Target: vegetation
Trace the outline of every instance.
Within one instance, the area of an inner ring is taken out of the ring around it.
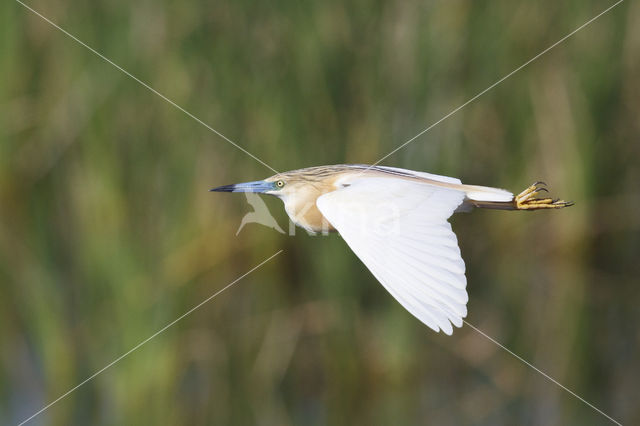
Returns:
[[[312,237],[300,230],[293,237],[250,223],[236,236],[241,217],[251,209],[242,197],[208,193],[209,187],[264,178],[274,173],[14,1],[0,4],[0,101],[0,424],[17,424],[277,251],[281,254],[41,414],[32,424],[303,424],[307,425],[398,424],[608,424],[607,420],[466,325],[449,337],[430,331],[389,296],[338,236]],[[542,178],[557,196],[577,202],[570,210],[529,213],[484,211],[456,215],[453,220],[467,266],[470,322],[624,424],[639,424],[640,324],[640,219],[640,4],[628,1],[620,5],[385,160],[383,164],[459,177],[465,182],[519,190]],[[614,3],[596,1],[487,2],[276,1],[31,1],[29,5],[279,171],[333,163],[373,163]],[[278,200],[265,200],[284,230],[287,218]]]

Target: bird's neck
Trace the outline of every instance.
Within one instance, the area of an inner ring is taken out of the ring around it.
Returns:
[[[313,188],[308,188],[286,196],[282,198],[285,205],[285,209],[292,222],[308,231],[316,233],[336,231],[324,217],[317,207],[316,202],[317,198],[323,193]]]

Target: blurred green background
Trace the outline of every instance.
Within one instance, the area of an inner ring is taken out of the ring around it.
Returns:
[[[30,424],[409,425],[612,424],[606,419],[465,325],[450,337],[433,332],[407,313],[377,282],[338,236],[312,237],[300,230],[292,238],[253,223],[234,236],[243,215],[252,210],[243,197],[208,193],[209,187],[264,178],[272,172],[13,1],[0,4],[0,381],[0,424],[17,424],[281,248],[282,254],[34,419]],[[532,213],[480,211],[452,218],[467,266],[470,322],[624,424],[640,424],[640,24],[640,4],[628,0],[386,160],[383,164],[460,177],[464,182],[520,190],[539,178],[549,183],[553,194],[577,202],[570,210]],[[336,163],[372,163],[614,3],[598,1],[355,1],[101,1],[32,0],[28,4],[278,170]],[[287,219],[278,199],[265,200],[284,229]]]

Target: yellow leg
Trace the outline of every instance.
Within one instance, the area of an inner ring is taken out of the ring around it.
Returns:
[[[514,204],[517,210],[557,209],[571,206],[575,203],[562,200],[549,198],[535,198],[543,192],[548,192],[545,182],[536,182],[516,196],[514,198]]]

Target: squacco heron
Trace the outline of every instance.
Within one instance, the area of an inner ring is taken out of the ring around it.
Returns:
[[[474,207],[509,210],[531,210],[564,208],[574,203],[538,196],[547,191],[543,182],[537,182],[517,195],[503,189],[465,184],[455,178],[391,167],[356,165],[333,165],[307,168],[278,174],[261,181],[222,186],[210,190],[222,192],[252,192],[273,195],[281,199],[292,222],[312,233],[337,231],[355,253],[393,297],[408,311],[433,330],[451,335],[455,326],[460,328],[467,313],[467,300],[465,268],[456,237],[447,219],[455,212],[469,210]]]

